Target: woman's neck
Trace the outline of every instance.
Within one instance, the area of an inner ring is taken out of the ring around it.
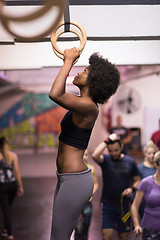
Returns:
[[[82,88],[80,88],[80,93],[81,97],[86,97],[91,98],[89,94],[89,90],[87,86],[86,86]]]
[[[156,184],[160,186],[160,172],[159,171],[155,171],[157,172],[154,174],[154,180]]]

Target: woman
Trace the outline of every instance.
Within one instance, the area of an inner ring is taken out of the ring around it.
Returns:
[[[156,171],[154,160],[154,156],[155,154],[158,150],[157,146],[153,143],[154,142],[150,140],[150,141],[147,142],[146,147],[145,145],[143,152],[144,150],[144,161],[138,165],[139,173],[140,171],[141,179],[142,179],[151,175],[154,175]]]
[[[156,170],[154,160],[154,156],[155,154],[158,150],[157,146],[150,140],[150,142],[149,140],[144,148],[144,162],[143,162],[138,165],[138,169],[141,177],[141,179],[145,179],[144,178],[155,174]],[[139,213],[142,220],[143,217],[145,205],[145,202],[143,198],[139,209]]]
[[[137,189],[138,189],[133,203],[131,208],[134,227],[134,231],[136,235],[140,235],[142,232],[142,239],[145,240],[156,240],[160,239],[160,220],[159,222],[160,216],[160,151],[159,151],[155,154],[154,159],[156,170],[157,168],[156,173],[152,176],[147,177],[142,180]],[[139,222],[138,214],[138,210],[143,197],[145,198],[146,206],[145,205],[144,215],[142,221],[142,229]]]
[[[13,240],[12,228],[11,223],[11,206],[16,196],[18,190],[18,196],[24,195],[23,194],[23,186],[18,164],[18,159],[17,155],[13,152],[10,151],[10,148],[8,142],[5,137],[1,137],[0,140],[0,204],[2,209],[4,224],[4,226],[2,230],[2,235],[7,236],[7,240]]]
[[[89,60],[90,65],[85,68],[83,72],[78,73],[74,79],[73,84],[77,86],[80,90],[80,97],[73,94],[66,93],[65,86],[66,79],[73,65],[74,60],[78,58],[80,54],[79,49],[75,48],[64,50],[64,63],[52,86],[49,96],[52,100],[61,106],[69,110],[61,122],[61,132],[59,138],[59,144],[57,158],[57,171],[58,181],[55,193],[53,209],[51,240],[69,240],[71,235],[75,227],[80,214],[90,198],[93,190],[93,179],[91,171],[87,166],[83,159],[83,155],[86,148],[87,148],[91,133],[99,112],[97,103],[103,103],[109,99],[116,91],[119,85],[119,73],[116,67],[107,60],[104,59],[97,54],[92,55]]]

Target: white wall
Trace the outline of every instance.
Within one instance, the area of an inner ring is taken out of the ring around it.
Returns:
[[[122,87],[128,86],[136,90],[140,95],[141,103],[140,102],[140,107],[138,111],[130,114],[124,113],[121,112],[117,106],[116,101],[116,97],[118,93],[113,97],[113,124],[115,124],[115,120],[117,115],[121,115],[123,119],[123,124],[127,127],[137,127],[141,128],[142,132],[142,145],[146,143],[149,139],[153,131],[158,130],[158,118],[160,118],[160,103],[159,99],[160,83],[160,75],[159,75],[153,74],[155,75],[148,76],[138,79],[129,81],[123,84]]]
[[[111,61],[117,64],[123,65],[124,64],[160,64],[160,56],[159,52],[160,48],[160,42],[159,38],[160,34],[160,5],[134,5],[123,6],[116,5],[112,6],[70,6],[70,14],[71,20],[75,21],[81,24],[85,29],[88,37],[107,37],[107,41],[88,41],[80,58],[76,66],[88,65],[88,56],[94,52],[98,52]],[[7,33],[5,29],[0,25],[1,30],[0,33],[0,42],[12,42],[14,45],[0,45],[0,51],[1,55],[0,62],[0,69],[25,69],[40,68],[44,66],[62,66],[62,60],[57,57],[53,52],[52,47],[50,42],[34,43],[14,43],[14,37]],[[63,42],[59,45],[63,51],[63,49],[75,46],[76,43]],[[18,9],[23,7],[10,6],[10,12],[14,12],[18,13]],[[24,28],[22,32],[29,32],[28,28]],[[122,39],[132,37],[132,41],[131,39],[120,40],[119,37]],[[133,40],[134,37],[140,37],[137,41]],[[39,25],[37,29],[42,28]],[[148,39],[144,40],[145,36]],[[114,41],[109,39],[114,38]],[[24,6],[26,10],[28,7]]]

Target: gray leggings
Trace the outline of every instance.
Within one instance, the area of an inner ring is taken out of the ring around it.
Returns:
[[[90,198],[92,194],[94,184],[93,179],[93,178],[90,167],[86,171],[75,173],[68,173],[58,174],[57,172],[57,176],[58,180],[55,192],[53,207],[52,223],[51,236],[50,240],[69,240],[74,229],[78,221],[79,217],[80,214],[86,205]]]

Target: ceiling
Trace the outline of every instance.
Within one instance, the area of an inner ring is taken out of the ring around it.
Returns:
[[[160,72],[160,0],[71,0],[65,1],[66,6],[64,14],[61,15],[61,20],[67,22],[68,19],[82,25],[86,31],[87,37],[86,45],[79,60],[70,74],[74,75],[88,64],[88,58],[94,52],[98,52],[105,57],[119,66],[121,73],[121,82],[147,75]],[[41,86],[41,91],[48,91],[48,87],[52,82],[63,62],[62,59],[58,58],[53,51],[50,37],[50,33],[42,38],[35,41],[23,41],[7,31],[1,21],[0,24],[0,51],[1,55],[0,62],[0,95],[10,91],[24,91],[25,88],[28,91],[40,91],[39,87]],[[28,37],[37,34],[41,29],[43,32],[50,22],[54,22],[60,8],[54,7],[48,11],[48,14],[37,21],[19,23],[10,21],[9,27],[15,30],[19,33]],[[12,16],[25,16],[44,7],[47,1],[37,0],[7,0],[4,7],[0,9],[0,13]],[[57,44],[62,50],[74,46],[79,47],[80,43],[79,39],[73,33],[69,34],[65,33],[58,39]]]
[[[86,31],[87,37],[86,45],[76,66],[83,66],[88,64],[89,55],[93,53],[93,51],[99,52],[113,62],[119,65],[137,65],[160,64],[160,0],[129,0],[71,0],[65,3],[70,6],[65,8],[69,14],[69,19],[82,25]],[[8,32],[4,26],[0,22],[0,50],[1,54],[0,63],[0,70],[31,69],[38,69],[45,67],[61,66],[63,61],[54,54],[49,34],[41,39],[33,42],[22,41]],[[43,7],[44,1],[36,0],[7,0],[2,13],[11,16],[24,16]],[[10,28],[15,30],[20,34],[27,36],[39,33],[35,31],[41,30],[44,26],[54,20],[59,9],[53,7],[53,12],[47,11],[51,13],[45,16],[45,19],[39,20],[35,26],[34,25],[36,21],[28,22],[19,24],[13,21],[9,21]],[[62,50],[74,46],[78,47],[80,43],[74,34],[69,35],[63,34],[57,43]],[[62,14],[61,20],[65,20],[67,16]]]

